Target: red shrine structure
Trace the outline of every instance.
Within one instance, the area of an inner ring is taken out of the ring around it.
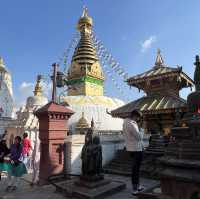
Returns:
[[[64,155],[63,151],[64,147],[64,141],[67,135],[68,129],[67,122],[70,117],[74,112],[71,110],[63,106],[56,103],[56,98],[57,70],[57,66],[58,65],[54,64],[54,75],[52,76],[53,84],[52,101],[36,111],[35,114],[39,120],[39,138],[41,142],[40,169],[39,177],[39,181],[40,185],[48,183],[48,178],[52,175],[61,173],[63,171],[64,161]]]

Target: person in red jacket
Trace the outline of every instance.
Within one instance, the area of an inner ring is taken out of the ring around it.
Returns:
[[[31,142],[28,137],[28,135],[29,134],[25,133],[23,135],[22,147],[23,145],[22,152],[22,159],[23,163],[27,166],[28,160],[30,154],[30,150],[32,150]]]

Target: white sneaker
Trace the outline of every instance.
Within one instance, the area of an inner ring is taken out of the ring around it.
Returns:
[[[138,196],[139,192],[138,190],[134,190],[132,193],[132,195],[136,196],[137,194]]]
[[[144,186],[139,186],[137,190],[139,191],[139,192],[144,190]]]

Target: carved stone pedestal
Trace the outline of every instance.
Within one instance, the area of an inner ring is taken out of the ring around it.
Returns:
[[[79,178],[75,178],[69,181],[65,181],[58,183],[56,183],[56,189],[63,194],[68,197],[71,197],[83,199],[101,199],[114,194],[120,191],[125,188],[126,188],[126,184],[118,181],[112,181],[108,179],[103,179],[96,181],[90,181],[82,180]]]
[[[125,183],[117,181],[114,181],[107,179],[104,178],[102,167],[102,148],[99,137],[93,134],[93,122],[91,122],[91,127],[86,134],[85,139],[85,143],[82,149],[81,155],[82,163],[82,173],[80,177],[72,179],[71,181],[66,181],[59,183],[56,184],[57,190],[66,195],[72,197],[84,199],[94,199],[103,198],[122,190],[126,187]]]

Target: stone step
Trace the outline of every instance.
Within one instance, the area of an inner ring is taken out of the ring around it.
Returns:
[[[131,164],[132,162],[131,158],[130,160],[126,160],[122,161],[121,159],[115,159],[113,160],[112,161],[112,162],[120,164]]]
[[[103,168],[117,169],[121,170],[124,171],[122,170],[126,171],[129,170],[127,171],[131,170],[131,165],[126,166],[118,164],[111,164]]]
[[[131,176],[131,171],[122,170],[118,169],[114,168],[116,169],[110,168],[105,168],[104,171],[105,173],[118,175],[127,176]]]

